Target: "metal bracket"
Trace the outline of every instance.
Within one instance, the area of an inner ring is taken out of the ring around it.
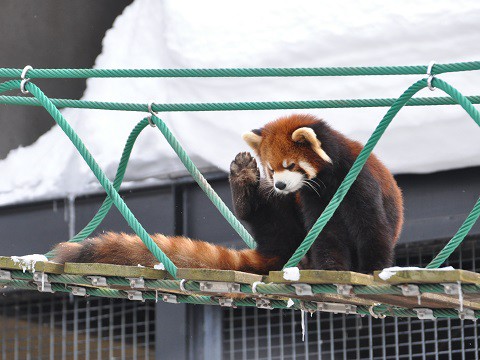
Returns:
[[[144,299],[141,291],[131,290],[127,290],[127,296],[129,300],[142,301],[144,302],[145,300]]]
[[[347,314],[356,314],[357,312],[357,307],[356,305],[344,304],[337,303],[317,302],[317,309],[318,311],[327,312],[338,314],[338,313]]]
[[[271,301],[267,299],[263,298],[258,298],[254,300],[256,300],[256,304],[257,308],[264,309],[272,310],[273,308],[271,305]]]
[[[34,272],[33,275],[33,281],[37,286],[37,290],[41,292],[45,292],[54,293],[52,289],[51,285],[48,280],[48,275],[43,272]]]
[[[240,284],[236,283],[226,282],[216,282],[204,281],[200,281],[199,284],[199,290],[203,292],[220,293],[240,293]]]
[[[127,278],[130,282],[130,287],[133,289],[144,289],[145,287],[145,283],[143,278],[141,277],[139,278]]]
[[[37,283],[41,283],[42,282],[46,283],[49,282],[48,279],[48,275],[43,272],[34,272],[33,275],[33,281]]]
[[[417,285],[411,284],[403,284],[398,286],[402,291],[402,295],[405,296],[417,296],[421,295],[420,292],[419,288]]]
[[[86,296],[86,288],[82,287],[72,286],[70,286],[71,292],[73,295],[78,296]]]
[[[230,298],[219,298],[218,301],[219,301],[219,305],[223,307],[228,307],[235,308],[234,300]]]
[[[5,280],[9,281],[12,280],[11,273],[10,271],[2,270],[0,270],[0,280]]]
[[[37,287],[37,289],[39,292],[43,292],[54,293],[53,289],[52,291],[51,283],[45,282],[43,283],[36,283]]]
[[[337,288],[337,294],[344,296],[352,296],[353,286],[348,284],[335,284]]]
[[[474,310],[470,309],[462,309],[464,310],[459,310],[459,319],[464,320],[469,320],[476,321],[477,319],[475,315]]]
[[[88,279],[90,279],[91,283],[93,286],[104,287],[108,286],[106,278],[101,276],[87,276]]]
[[[163,294],[162,296],[162,300],[167,303],[178,303],[178,300],[176,295],[170,294]]]
[[[414,308],[413,310],[417,313],[417,317],[420,319],[425,320],[436,320],[436,318],[433,314],[433,310],[432,309],[424,308]]]
[[[295,289],[295,291],[296,295],[309,296],[314,295],[311,287],[309,284],[297,283],[299,284],[291,284]]]
[[[457,283],[444,283],[440,284],[444,287],[444,290],[445,294],[450,295],[459,295],[459,294],[461,290],[461,286]]]

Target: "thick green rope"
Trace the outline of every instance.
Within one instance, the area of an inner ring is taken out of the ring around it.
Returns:
[[[300,101],[247,102],[217,103],[177,103],[153,104],[152,109],[156,112],[187,112],[220,111],[270,110],[289,109],[314,109],[337,108],[355,108],[388,107],[392,106],[396,99],[394,98],[385,98],[381,99],[312,100]],[[51,98],[52,103],[58,108],[73,108],[107,110],[128,111],[144,112],[148,111],[148,104],[134,103],[104,102],[66,99],[59,99]],[[426,97],[424,98],[411,98],[405,106],[453,105],[457,103],[449,97]],[[41,106],[37,99],[31,97],[13,96],[0,96],[0,104],[30,106]],[[467,99],[474,104],[480,104],[480,96],[468,96]]]
[[[342,183],[325,209],[311,229],[299,247],[288,261],[285,267],[291,267],[296,266],[305,255],[327,223],[331,218],[360,172],[375,146],[393,119],[400,110],[409,100],[414,95],[419,91],[427,86],[427,79],[423,79],[418,81],[408,88],[397,100],[388,111],[373,133],[360,153]],[[468,100],[456,90],[442,80],[433,78],[432,85],[442,89],[463,107],[476,123],[480,126],[480,114]],[[480,205],[478,201],[464,224],[459,231],[459,235],[452,243],[451,249],[444,252],[446,256],[442,255],[435,263],[439,266],[461,242],[464,238],[480,215]]]
[[[135,142],[141,132],[149,123],[147,118],[144,118],[137,124],[130,134],[125,145],[117,170],[113,184],[114,189],[118,192],[124,177],[127,165]],[[98,227],[110,210],[113,203],[110,197],[106,197],[106,198],[98,211],[89,223],[68,242],[78,242],[82,241],[86,238]],[[52,258],[55,252],[51,251],[44,255],[48,258]]]
[[[177,140],[163,121],[153,114],[151,118],[155,125],[157,126],[189,172],[197,183],[205,193],[211,201],[233,228],[250,248],[255,248],[256,244],[253,238],[216,193],[195,165]]]
[[[62,115],[37,86],[30,82],[27,82],[26,89],[39,100],[42,105],[52,117],[72,142],[106,191],[106,192],[132,229],[137,233],[146,246],[159,261],[163,263],[166,269],[175,278],[177,269],[167,256],[163,253],[131,212],[125,203],[101,169],[81,140]],[[16,89],[20,87],[20,80],[11,80],[0,85],[0,92]]]
[[[83,78],[130,77],[249,77],[292,77],[315,76],[355,76],[378,75],[411,75],[426,74],[427,69],[427,65],[415,65],[413,66],[388,66],[366,67],[335,67],[313,68],[234,68],[212,69],[33,69],[28,71],[27,77],[32,79],[41,78]],[[480,70],[480,61],[474,61],[472,62],[466,62],[442,64],[435,64],[434,69],[434,74],[465,71]],[[0,77],[13,78],[20,78],[23,69],[5,68],[0,68]]]

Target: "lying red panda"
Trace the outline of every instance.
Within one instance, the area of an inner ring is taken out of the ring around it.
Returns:
[[[239,153],[232,163],[229,177],[235,211],[238,217],[249,224],[258,245],[257,249],[235,250],[183,237],[169,237],[157,233],[151,237],[177,267],[205,268],[243,271],[262,274],[281,269],[297,248],[332,197],[362,148],[360,144],[347,138],[332,129],[322,121],[307,115],[293,115],[268,123],[264,128],[247,133],[244,138],[257,154],[265,170],[265,178],[260,179],[260,173],[255,160],[249,153]],[[403,220],[402,195],[390,172],[372,155],[344,200],[307,255],[306,268],[371,272],[391,265],[394,245],[399,236]],[[128,265],[152,266],[158,262],[137,236],[111,232],[77,243],[60,243],[55,248],[54,262],[95,262]]]

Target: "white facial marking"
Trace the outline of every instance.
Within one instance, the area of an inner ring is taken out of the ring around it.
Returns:
[[[309,179],[316,177],[317,173],[315,169],[312,165],[305,161],[299,161],[298,165],[306,172]]]
[[[295,171],[284,170],[279,172],[274,173],[273,178],[273,183],[275,191],[283,194],[287,194],[298,190],[302,187],[304,178],[303,174]],[[282,182],[286,185],[284,189],[278,189],[274,184],[278,182]]]
[[[267,162],[267,167],[270,171],[274,171],[273,170],[272,166],[268,163]]]
[[[283,160],[282,165],[285,169],[287,166],[287,161],[285,160]]]

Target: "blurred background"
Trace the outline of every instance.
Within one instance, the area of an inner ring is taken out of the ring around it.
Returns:
[[[480,60],[480,4],[469,1],[436,1],[388,3],[377,1],[332,3],[325,1],[307,1],[297,5],[279,1],[228,3],[219,1],[185,2],[147,0],[43,2],[5,0],[0,10],[0,67],[69,68],[169,68],[284,67],[426,65],[432,60],[442,63]],[[286,310],[227,309],[205,306],[139,303],[121,300],[71,298],[67,296],[13,291],[0,296],[0,317],[5,325],[0,331],[1,358],[61,358],[256,359],[309,358],[349,359],[450,358],[478,359],[478,324],[457,320],[377,319],[319,313],[308,319],[306,341],[301,340],[300,314]],[[42,108],[1,104],[0,117],[0,256],[46,253],[55,243],[71,238],[92,218],[104,198],[101,188],[59,128]],[[404,107],[374,151],[395,174],[405,196],[406,223],[397,250],[396,265],[425,266],[460,226],[478,198],[480,178],[480,129],[459,106]],[[140,79],[34,80],[48,97],[105,101],[170,103],[305,100],[396,97],[422,76],[205,79]],[[243,243],[196,186],[156,129],[146,129],[141,135],[130,162],[122,195],[147,231],[183,235],[241,248]],[[388,108],[179,113],[160,114],[225,202],[231,206],[226,170],[237,152],[248,150],[240,135],[282,115],[300,111],[315,114],[352,138],[365,142]],[[61,111],[112,180],[128,133],[146,113],[67,109]],[[478,272],[480,227],[478,223],[447,265]],[[465,95],[479,95],[480,72],[439,75]],[[114,208],[98,230],[131,231],[121,216]],[[418,96],[443,96],[442,92],[423,90]]]

